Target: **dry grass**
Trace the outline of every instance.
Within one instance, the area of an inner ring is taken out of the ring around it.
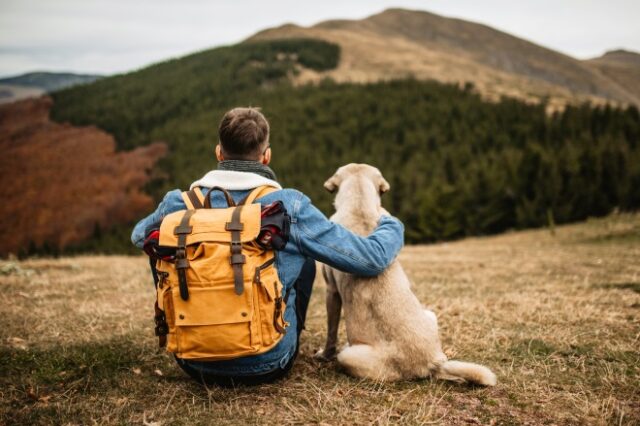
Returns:
[[[465,48],[455,48],[443,41],[426,42],[419,37],[429,22],[404,29],[408,32],[417,31],[411,36],[402,31],[393,31],[373,25],[366,19],[362,21],[346,21],[333,25],[318,24],[311,27],[287,25],[262,31],[248,39],[248,41],[290,38],[315,38],[338,44],[341,48],[341,57],[337,68],[328,71],[318,72],[301,67],[293,82],[297,85],[319,82],[327,78],[342,83],[366,83],[411,78],[463,85],[472,81],[477,92],[487,101],[498,101],[503,97],[510,97],[534,104],[544,99],[549,112],[563,110],[566,105],[588,102],[598,105],[607,103],[624,104],[635,98],[627,92],[621,92],[620,86],[607,78],[603,78],[600,71],[595,73],[579,61],[548,51],[540,51],[535,45],[523,44],[513,45],[514,40],[509,36],[497,33],[491,35],[492,51],[508,56],[516,63],[511,67],[498,66],[482,58],[477,45],[468,40]],[[611,91],[618,94],[605,97],[571,87],[574,83],[585,89],[580,74],[574,74],[577,69],[589,75],[591,85],[601,87],[602,93]],[[448,31],[458,32],[477,31],[474,24],[466,24],[453,23],[453,28],[437,34],[444,40],[449,37]],[[545,71],[525,74],[513,70],[530,61],[530,67]],[[565,81],[554,83],[545,79],[550,75],[564,76]],[[436,22],[444,23],[443,18],[435,17]],[[630,76],[623,82],[634,81]],[[456,25],[464,26],[455,30]]]
[[[311,359],[311,353],[323,343],[324,326],[323,283],[318,283],[310,309],[307,330],[302,337],[302,352],[289,379],[273,385],[231,390],[205,389],[187,379],[167,354],[157,351],[151,325],[153,291],[143,257],[83,257],[1,264],[0,424],[267,424],[348,424],[357,423],[386,424],[640,424],[640,354],[640,215],[618,215],[558,229],[555,237],[545,230],[522,232],[437,245],[407,247],[400,256],[420,299],[438,313],[444,345],[450,357],[485,363],[499,375],[499,385],[489,390],[427,380],[390,384],[366,382],[347,377],[333,364],[318,364]]]

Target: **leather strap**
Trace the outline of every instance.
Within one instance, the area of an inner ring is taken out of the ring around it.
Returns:
[[[187,210],[191,210],[195,209],[195,208],[188,194],[189,191],[183,191],[181,194],[182,199],[186,206]]]
[[[243,206],[239,204],[233,211],[231,221],[225,224],[225,229],[231,232],[230,252],[231,250],[230,261],[234,274],[234,281],[235,293],[240,296],[244,290],[244,281],[243,266],[246,262],[246,258],[242,253],[241,231],[243,230],[244,226],[240,219]]]
[[[204,195],[200,187],[195,187],[194,186],[193,191],[200,202],[200,204],[204,205]]]
[[[241,237],[240,233],[243,229],[243,225],[240,221],[241,214],[241,210],[244,205],[251,204],[259,195],[274,191],[273,187],[265,186],[260,186],[251,191],[237,206],[233,212],[231,222],[226,224],[225,229],[231,232],[231,262],[234,273],[234,285],[236,294],[241,295],[244,290],[244,281],[243,264],[247,262],[245,256],[241,254],[242,248]]]
[[[274,316],[273,321],[274,328],[281,334],[286,334],[286,330],[280,323],[281,319],[284,323],[283,312],[283,298],[282,294],[278,295],[277,292],[277,284],[274,280],[274,289],[276,293],[275,306]],[[285,300],[284,305],[286,309],[286,302]],[[286,296],[288,300],[288,291]]]
[[[187,191],[187,195],[189,198],[192,204],[194,209],[199,209],[204,207],[203,204],[196,194],[195,190],[191,189],[193,190]]]
[[[211,208],[211,202],[210,198],[211,192],[215,190],[220,191],[223,193],[227,202],[228,207],[235,207],[236,205],[231,195],[228,191],[221,187],[216,186],[211,188],[207,191],[207,192],[204,197],[204,208]]]
[[[254,278],[254,282],[261,285],[264,285],[261,280],[261,271],[265,269],[269,266],[273,264],[275,261],[275,255],[261,265],[256,267],[255,269]]]
[[[178,236],[178,241],[176,253],[176,259],[175,263],[177,272],[178,273],[180,294],[182,299],[188,301],[189,295],[186,275],[186,271],[189,267],[189,262],[186,256],[186,242],[187,236],[192,232],[192,228],[189,224],[190,219],[197,210],[186,210],[180,224],[174,230],[174,234]]]
[[[231,233],[230,250],[230,263],[232,267],[234,275],[234,288],[237,295],[243,294],[244,290],[244,279],[243,266],[246,262],[246,258],[242,253],[241,231],[245,228],[241,220],[241,214],[243,205],[252,203],[259,196],[276,190],[268,186],[261,186],[254,189],[237,206],[228,190],[217,186],[209,189],[204,197],[204,208],[211,208],[211,203],[210,196],[212,191],[219,191],[223,193],[229,207],[235,207],[232,214],[231,221],[225,224],[225,229]],[[186,283],[186,275],[184,270],[188,267],[188,260],[179,258],[177,253],[181,253],[181,238],[186,242],[186,235],[179,234],[177,230],[184,227],[184,231],[188,230],[187,234],[191,232],[191,227],[188,226],[189,218],[186,213],[179,227],[174,232],[178,236],[178,249],[176,255],[176,266],[179,276],[181,297],[186,301],[188,298],[188,291]],[[194,200],[189,197],[191,202],[195,206]],[[186,253],[186,244],[183,251]]]
[[[204,206],[204,195],[199,187],[196,187],[190,190],[182,192],[181,196],[184,202],[189,210],[203,208]]]

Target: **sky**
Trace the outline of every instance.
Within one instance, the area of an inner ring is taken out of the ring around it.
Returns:
[[[263,29],[291,22],[306,26],[328,19],[360,19],[391,7],[421,10],[482,23],[581,59],[599,56],[608,50],[622,48],[640,52],[640,0],[610,0],[604,1],[582,0],[424,0],[420,1],[350,0],[325,0],[318,2],[298,0],[232,0],[0,0],[0,77],[38,70],[109,74],[131,71],[156,62],[207,48],[236,43]]]

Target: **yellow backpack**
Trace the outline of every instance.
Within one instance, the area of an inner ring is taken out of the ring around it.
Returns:
[[[244,201],[236,205],[228,192],[218,187],[210,189],[224,192],[229,208],[211,208],[208,192],[205,197],[198,188],[181,194],[188,209],[166,215],[161,224],[159,246],[176,248],[175,262],[158,259],[156,267],[160,279],[157,286],[156,331],[160,338],[160,345],[180,358],[202,360],[221,360],[263,353],[274,347],[285,333],[288,325],[283,318],[286,304],[282,294],[283,288],[275,267],[275,251],[262,249],[255,241],[261,229],[261,204],[252,204],[255,199],[275,190],[264,185],[253,190]]]

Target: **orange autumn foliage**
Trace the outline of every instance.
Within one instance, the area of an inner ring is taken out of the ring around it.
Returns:
[[[49,97],[14,102],[0,107],[0,221],[3,236],[0,240],[0,255],[17,252],[30,246],[41,247],[45,244],[59,250],[89,238],[97,227],[107,230],[114,225],[130,222],[152,208],[152,198],[143,192],[142,188],[149,181],[149,173],[158,159],[166,154],[167,148],[164,143],[156,143],[127,152],[117,152],[114,137],[95,127],[77,127],[50,121],[49,112],[53,102]]]

